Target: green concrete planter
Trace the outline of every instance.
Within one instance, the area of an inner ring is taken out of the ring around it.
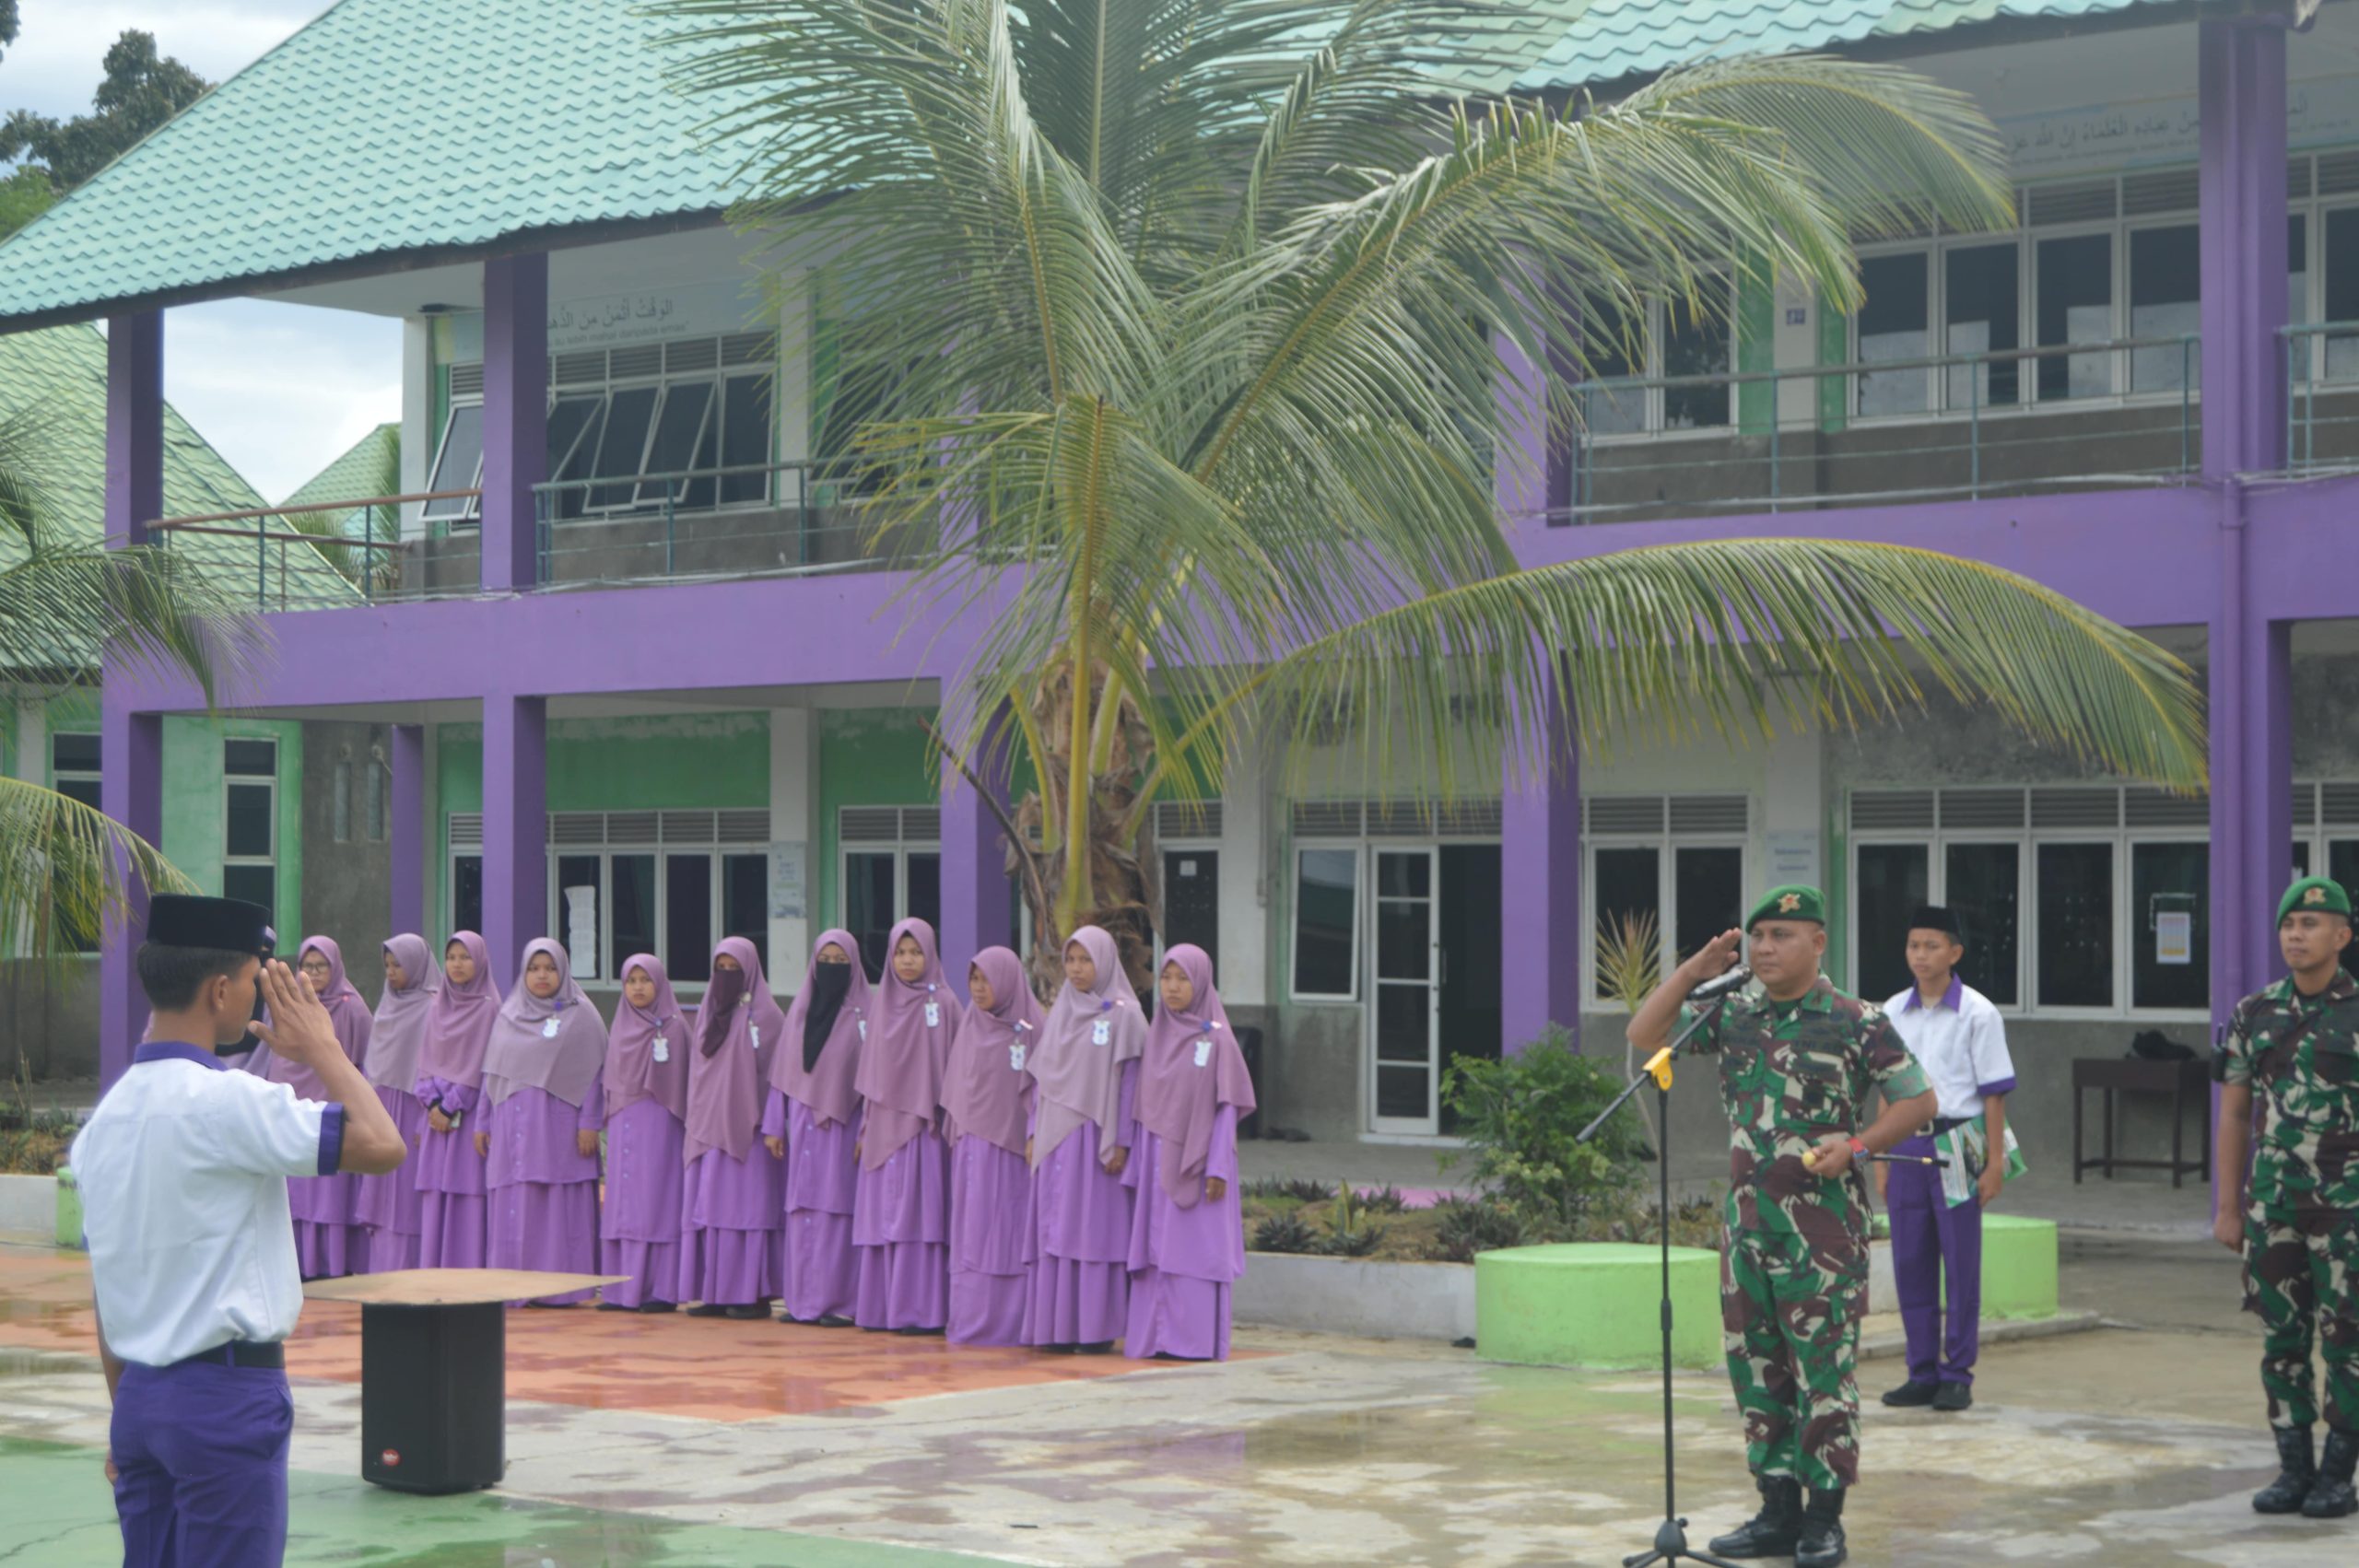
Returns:
[[[1658,1246],[1631,1244],[1567,1244],[1511,1248],[1480,1254],[1476,1258],[1477,1352],[1486,1360],[1529,1364],[1626,1368],[1657,1364],[1661,1354],[1661,1261]],[[1722,1364],[1718,1254],[1709,1250],[1674,1247],[1671,1255],[1674,1363],[1706,1369]]]
[[[1983,1221],[1982,1312],[1988,1317],[2020,1319],[2050,1319],[2058,1315],[2059,1259],[2058,1227],[2054,1222],[2003,1214],[1985,1214]]]
[[[83,1210],[76,1180],[69,1168],[62,1166],[56,1172],[55,1240],[59,1246],[80,1248],[83,1244]]]

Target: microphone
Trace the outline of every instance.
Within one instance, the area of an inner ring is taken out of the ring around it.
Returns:
[[[1691,1003],[1711,1000],[1734,991],[1750,983],[1754,977],[1749,965],[1740,964],[1719,977],[1698,985],[1688,993],[1686,1000]]]

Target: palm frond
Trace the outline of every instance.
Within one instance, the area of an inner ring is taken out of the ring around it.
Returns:
[[[201,568],[164,548],[147,546],[117,551],[54,544],[39,535],[33,552],[0,570],[0,668],[84,673],[104,662],[130,673],[185,674],[197,684],[209,708],[215,708],[267,657],[270,642],[262,622],[231,601]]]
[[[65,796],[28,782],[0,777],[0,933],[16,939],[18,951],[46,965],[61,981],[76,969],[74,955],[95,945],[99,934],[123,919],[126,896],[125,872],[151,892],[195,893],[198,888],[152,846],[100,813]]]

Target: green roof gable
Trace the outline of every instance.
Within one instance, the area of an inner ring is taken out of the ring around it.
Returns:
[[[385,487],[387,463],[398,458],[401,427],[397,422],[388,422],[376,427],[327,466],[287,497],[281,505],[290,509],[316,502],[365,499],[399,491],[398,481]],[[332,522],[333,531],[350,537],[362,537],[363,530],[358,510],[317,514]]]

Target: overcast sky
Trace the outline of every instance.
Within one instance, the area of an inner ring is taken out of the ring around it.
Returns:
[[[172,404],[268,500],[280,500],[375,426],[399,417],[400,326],[394,321],[304,307],[233,300],[175,309],[167,315],[166,392]],[[154,33],[161,51],[218,84],[329,6],[320,0],[20,0],[21,35],[0,60],[0,113],[21,107],[61,118],[88,111],[107,47],[127,28]]]

